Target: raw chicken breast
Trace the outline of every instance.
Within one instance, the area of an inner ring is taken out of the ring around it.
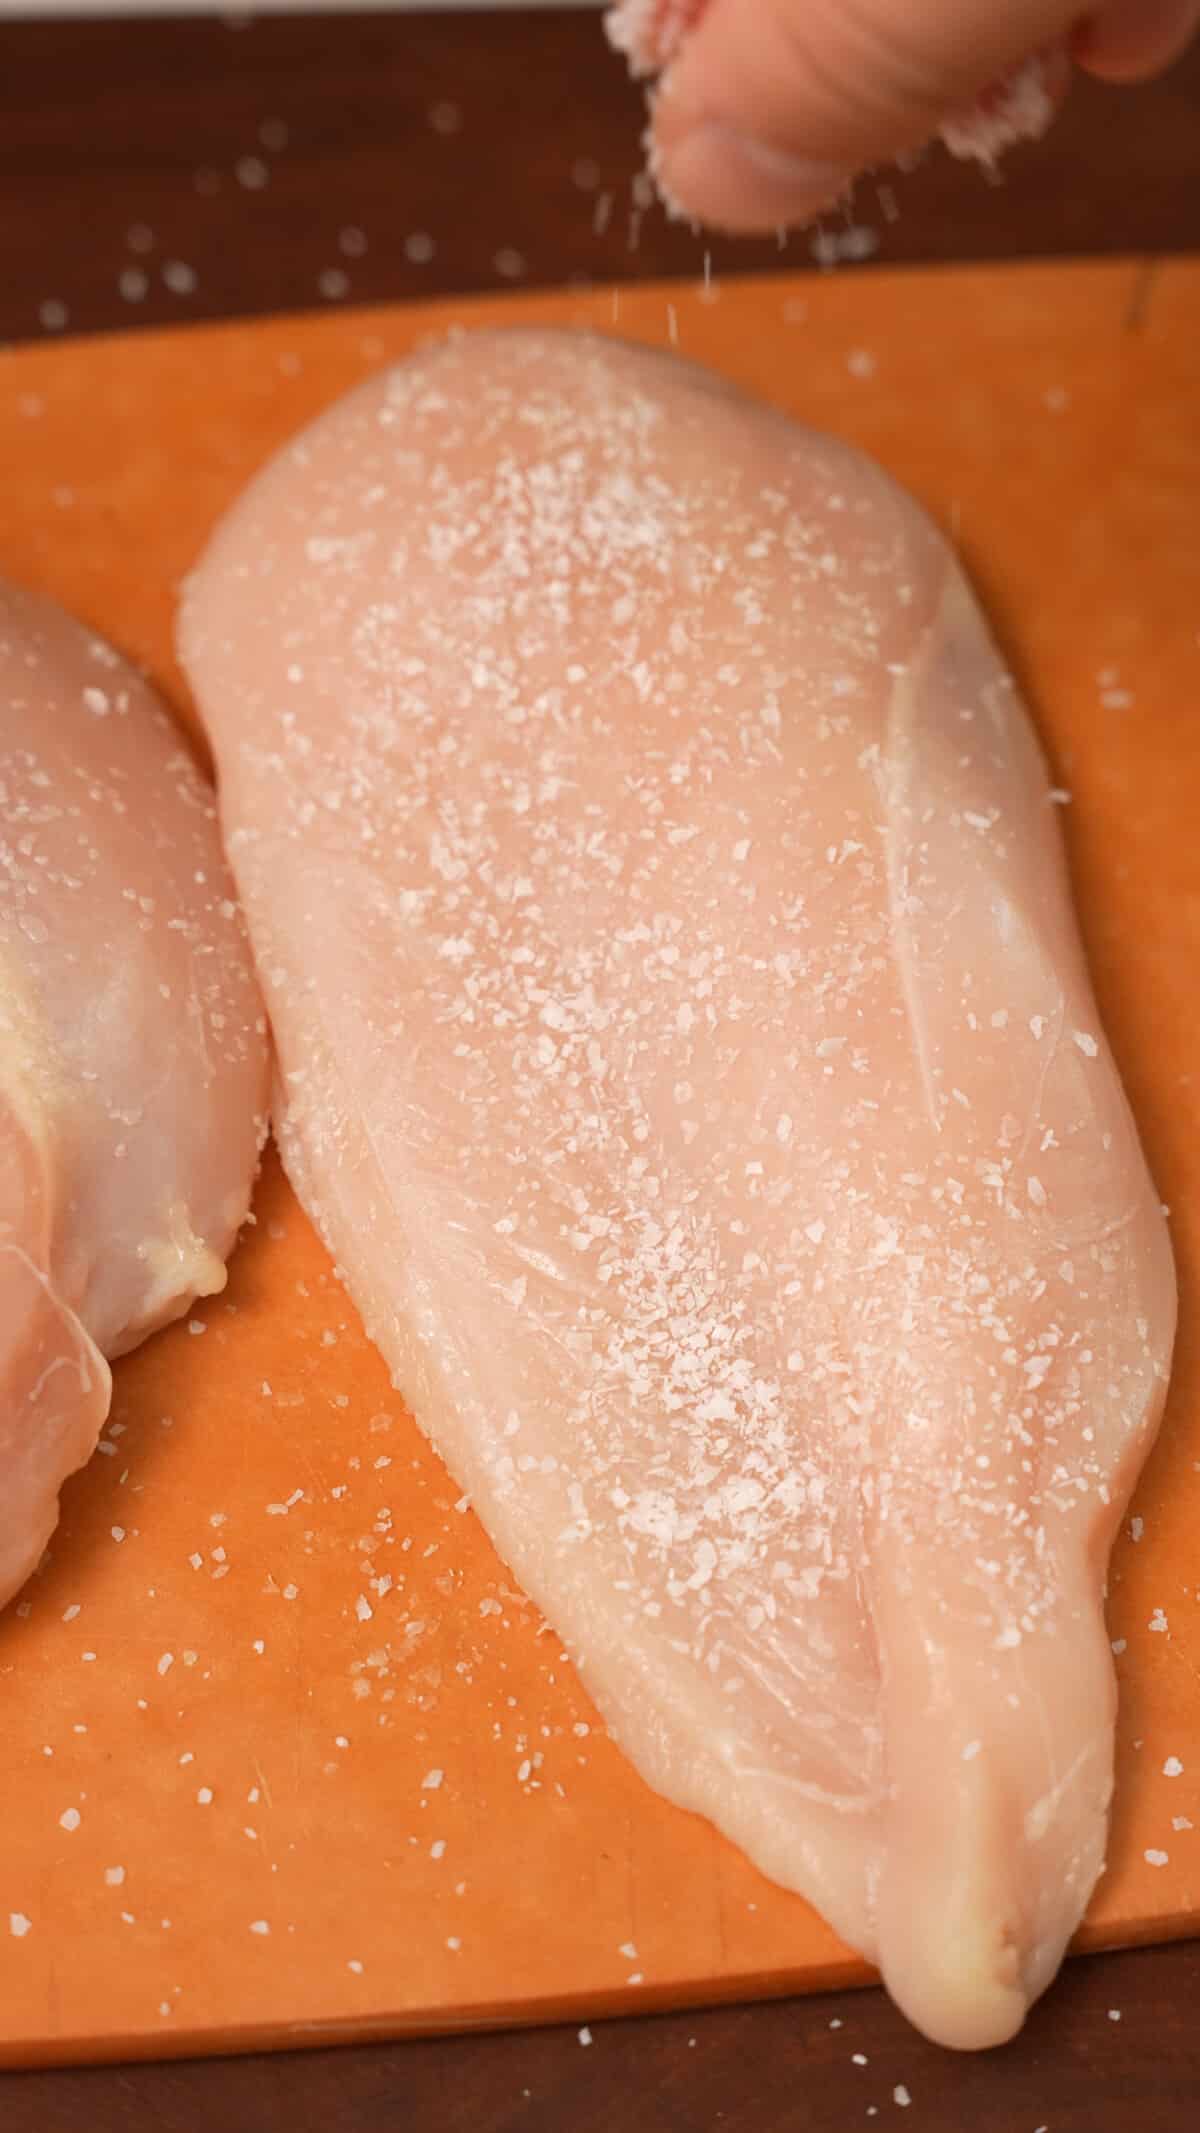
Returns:
[[[0,583],[0,1604],[34,1570],[56,1522],[60,1484],[91,1455],[109,1408],[110,1375],[105,1362],[225,1284],[224,1261],[247,1210],[269,1096],[265,1020],[216,827],[213,799],[153,692],[109,646],[51,605]]]
[[[224,824],[278,1036],[283,1158],[403,1390],[514,1570],[569,1644],[618,1739],[654,1787],[712,1819],[770,1875],[811,1898],[933,2038],[973,2047],[1008,2037],[1054,1972],[1103,1862],[1115,1691],[1101,1604],[1106,1553],[1162,1404],[1175,1305],[1168,1239],[1082,966],[1041,755],[961,574],[939,533],[874,466],[676,361],[581,337],[519,333],[463,338],[371,382],[333,409],[256,479],[217,534],[186,596],[182,648],[218,753]]]

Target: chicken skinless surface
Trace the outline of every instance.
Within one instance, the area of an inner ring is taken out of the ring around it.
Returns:
[[[653,1787],[708,1818],[875,1962],[913,2022],[947,2045],[986,2046],[1010,2036],[1054,1973],[1102,1866],[1111,1780],[1115,1683],[1101,1605],[1107,1552],[1164,1401],[1176,1298],[1166,1227],[1089,990],[1040,749],[953,555],[921,511],[873,464],[676,360],[581,336],[522,332],[461,337],[370,382],[335,406],[256,478],[218,530],[185,595],[181,647],[219,762],[223,823],[277,1033],[283,1159],[402,1388],[514,1571],[564,1638],[619,1741]]]
[[[0,1604],[34,1571],[56,1522],[60,1484],[91,1456],[109,1409],[111,1359],[225,1285],[225,1261],[247,1212],[270,1097],[266,1022],[231,878],[220,847],[213,796],[152,689],[108,644],[48,602],[0,582]]]

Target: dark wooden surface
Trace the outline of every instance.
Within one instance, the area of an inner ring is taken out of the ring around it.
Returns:
[[[636,205],[640,105],[589,14],[270,19],[244,26],[202,22],[0,26],[0,336],[23,338],[344,302],[701,270],[706,242]],[[4,2133],[187,2133],[214,2125],[223,2133],[381,2133],[392,2126],[455,2133],[827,2133],[880,2124],[939,2133],[1187,2133],[1200,2122],[1200,1943],[1072,1962],[1014,2046],[969,2060],[927,2047],[876,1991],[595,2026],[590,2047],[571,2028],[230,2060],[5,2076],[0,2084]],[[1200,55],[1194,54],[1161,83],[1133,95],[1082,85],[1049,140],[1015,157],[997,186],[934,155],[913,173],[863,184],[851,218],[883,261],[1195,248],[1200,241]],[[777,246],[711,246],[715,271],[814,265],[811,233]]]
[[[812,232],[778,244],[712,244],[635,203],[642,104],[590,12],[267,18],[237,30],[217,20],[0,26],[0,336],[76,331],[498,287],[700,271],[707,248],[716,270],[812,265]],[[1045,142],[1012,155],[998,184],[936,151],[914,172],[860,185],[852,220],[883,261],[1180,248],[1195,244],[1200,221],[1200,51],[1155,87],[1133,94],[1083,82]]]

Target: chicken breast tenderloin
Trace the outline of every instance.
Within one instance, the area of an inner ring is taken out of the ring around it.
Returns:
[[[1039,748],[960,571],[938,532],[877,468],[677,361],[582,337],[528,332],[467,337],[414,359],[342,400],[257,478],[218,531],[186,594],[181,646],[219,758],[224,825],[278,1037],[280,1139],[289,1172],[395,1375],[506,1559],[566,1640],[617,1737],[653,1787],[709,1818],[879,1964],[897,2001],[932,2038],[973,2047],[1007,2038],[1054,1973],[1104,1861],[1115,1691],[1101,1607],[1106,1553],[1162,1405],[1175,1306],[1167,1232],[1086,980]]]
[[[0,1604],[34,1570],[56,1522],[60,1484],[90,1457],[109,1408],[107,1362],[225,1283],[224,1261],[245,1216],[265,1126],[269,1084],[265,1018],[219,838],[212,795],[151,688],[105,643],[53,606],[0,581]]]

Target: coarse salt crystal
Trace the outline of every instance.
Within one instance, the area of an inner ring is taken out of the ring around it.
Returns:
[[[1156,1848],[1147,1848],[1142,1855],[1146,1863],[1156,1868],[1165,1866],[1169,1860],[1169,1854],[1164,1850]]]
[[[590,2046],[593,2040],[591,2029],[586,2025],[579,2029],[578,2034],[578,2041],[580,2045],[585,2047]]]
[[[422,1789],[434,1791],[441,1787],[444,1777],[444,1769],[436,1767],[427,1772],[422,1780]]]
[[[270,1932],[270,1926],[268,1921],[263,1918],[250,1922],[249,1931],[257,1936],[267,1936]]]
[[[81,1817],[78,1809],[74,1807],[68,1807],[59,1817],[60,1827],[69,1832],[73,1832],[79,1828],[81,1823]]]
[[[23,1938],[29,1933],[32,1927],[32,1921],[27,1915],[19,1911],[14,1911],[9,1913],[9,1928],[11,1935],[15,1938]]]

